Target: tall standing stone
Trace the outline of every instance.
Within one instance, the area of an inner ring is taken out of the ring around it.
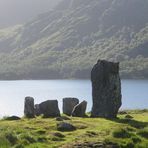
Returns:
[[[72,114],[73,109],[79,102],[80,101],[76,98],[64,98],[63,101],[63,113],[69,116]]]
[[[25,117],[30,118],[34,118],[35,114],[34,109],[34,98],[30,97],[26,97],[25,99],[24,108],[24,113]]]
[[[56,117],[60,116],[60,111],[58,107],[58,101],[56,100],[47,100],[47,101],[40,103],[39,106],[41,114],[45,115],[43,116],[47,118],[50,117]]]
[[[119,63],[107,62],[109,61],[102,60],[98,60],[97,64],[93,67],[91,74],[92,88],[93,105],[91,113],[92,118],[93,117],[100,117],[111,118],[115,118],[122,103],[121,102],[121,85],[119,73]]]

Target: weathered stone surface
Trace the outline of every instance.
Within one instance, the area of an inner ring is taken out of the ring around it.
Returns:
[[[35,107],[35,114],[36,116],[40,116],[42,114],[40,109],[39,104],[35,104],[34,109]]]
[[[106,61],[104,60],[99,60],[95,66],[93,68],[91,74],[92,87],[93,105],[91,113],[92,118],[93,117],[100,117],[111,118],[115,118],[121,105],[121,85],[119,73],[119,63],[115,63]]]
[[[60,116],[60,111],[58,107],[58,101],[56,100],[47,100],[47,101],[40,103],[39,106],[41,112],[44,116],[45,118],[50,117],[56,117]]]
[[[34,98],[30,97],[26,97],[25,99],[24,112],[25,117],[30,118],[34,118],[35,114],[34,113]]]
[[[61,122],[57,124],[57,130],[62,131],[71,131],[76,130],[76,127],[69,123],[63,122]]]
[[[73,110],[72,112],[72,116],[79,117],[84,117],[85,115],[87,104],[87,103],[88,102],[85,101],[81,102],[81,103],[76,105]]]
[[[63,101],[63,113],[69,116],[71,115],[74,107],[75,106],[79,103],[79,100],[76,98],[64,98]]]

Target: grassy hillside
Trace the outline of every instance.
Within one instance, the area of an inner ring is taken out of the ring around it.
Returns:
[[[24,25],[4,30],[0,30],[0,79],[37,79],[60,78],[88,78],[92,67],[98,59],[106,59],[112,61],[121,61],[121,76],[125,78],[148,78],[148,16],[147,18],[148,10],[148,1],[144,0],[98,0],[63,0],[54,10],[41,15]]]
[[[0,120],[0,147],[5,148],[34,148],[74,148],[83,147],[87,148],[94,147],[92,148],[106,147],[110,148],[114,146],[116,148],[144,148],[148,147],[148,113],[147,109],[142,111],[127,111],[128,115],[132,116],[134,119],[128,119],[124,117],[127,115],[118,115],[118,119],[110,120],[105,119],[101,118],[84,118],[70,117],[70,120],[64,121],[72,124],[76,127],[75,131],[68,132],[64,131],[58,131],[56,124],[62,121],[57,121],[54,118],[46,119],[39,117],[35,119],[23,119],[16,121],[12,121]]]

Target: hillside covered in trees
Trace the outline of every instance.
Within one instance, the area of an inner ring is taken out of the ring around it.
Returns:
[[[73,78],[86,78],[90,77],[90,72],[92,67],[98,59],[106,59],[112,61],[117,61],[121,62],[120,66],[121,66],[120,70],[122,78],[148,78],[148,1],[146,0],[64,0],[52,10],[37,17],[31,21],[23,25],[0,30],[0,79],[28,79]]]

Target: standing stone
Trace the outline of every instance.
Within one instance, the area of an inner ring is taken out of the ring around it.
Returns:
[[[39,106],[41,112],[44,116],[45,118],[52,117],[56,117],[60,116],[60,111],[58,107],[58,101],[56,100],[47,100],[47,101],[40,103]]]
[[[72,116],[79,117],[84,117],[85,115],[87,104],[87,103],[88,102],[85,101],[81,102],[81,103],[76,105],[73,110],[72,112]]]
[[[24,113],[25,117],[30,118],[34,118],[34,98],[30,97],[26,97],[25,99],[24,108]]]
[[[63,101],[63,113],[69,116],[71,116],[72,112],[72,111],[75,105],[76,106],[79,102],[80,101],[76,98],[64,98]]]
[[[115,118],[122,103],[121,102],[121,83],[119,73],[119,63],[107,62],[109,61],[102,60],[98,60],[97,64],[93,67],[91,74],[92,88],[93,105],[91,113],[92,118],[93,117],[100,117],[111,118]]]
[[[40,116],[41,114],[40,108],[39,104],[35,104],[35,114],[36,116]]]

